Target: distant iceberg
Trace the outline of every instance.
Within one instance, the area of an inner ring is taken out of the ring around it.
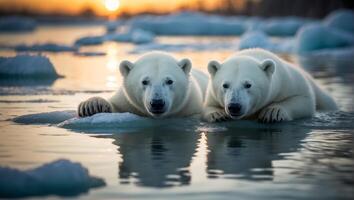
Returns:
[[[41,166],[31,170],[23,171],[6,167],[0,167],[0,198],[15,198],[37,196],[53,195],[68,196],[74,196],[79,194],[88,192],[90,188],[95,188],[104,186],[105,184],[104,180],[96,177],[90,176],[88,170],[79,163],[72,162],[68,160],[61,159]]]
[[[329,27],[330,27],[343,31],[354,34],[354,12],[351,10],[338,10],[333,12],[324,19],[324,24]]]
[[[353,55],[354,39],[354,12],[349,10],[339,10],[333,12],[328,16],[324,20],[322,23],[313,23],[303,27],[299,30],[296,36],[295,52],[302,55],[307,54],[315,55],[316,57],[321,56],[328,56],[333,58],[338,56],[343,58],[344,57]]]
[[[57,73],[53,65],[50,60],[46,56],[40,55],[29,55],[23,54],[25,55],[17,55],[14,57],[0,57],[0,78],[21,77],[30,77],[51,78],[56,78],[61,77]]]
[[[293,17],[285,17],[281,18],[271,18],[267,20],[262,21],[261,27],[264,32],[269,35],[274,36],[294,36],[301,27],[307,24],[311,20],[301,18]]]
[[[26,17],[14,16],[9,16],[7,17],[1,17],[0,20],[0,32],[16,32],[31,31],[35,30],[35,29],[37,25],[36,21],[31,18]]]
[[[321,24],[314,24],[303,27],[297,34],[296,39],[296,52],[301,54],[302,53],[308,53],[313,51],[327,49],[331,49],[346,48],[354,45],[354,35],[351,33],[345,32],[331,27],[325,26]]]
[[[208,15],[200,13],[192,12],[182,12],[176,14],[157,16],[146,15],[135,17],[125,23],[134,29],[140,29],[151,32],[158,35],[239,35],[243,33],[245,29],[244,24],[239,17],[227,17],[212,15]]]

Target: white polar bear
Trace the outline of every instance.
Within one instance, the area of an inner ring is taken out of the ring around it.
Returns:
[[[268,51],[260,49],[247,49],[239,52],[229,58],[222,64],[212,60],[208,65],[208,70],[211,76],[207,91],[203,115],[203,119],[210,122],[221,121],[231,118],[234,119],[254,119],[258,118],[259,121],[268,123],[285,121],[312,116],[316,109],[321,110],[336,110],[337,106],[333,99],[314,82],[310,75],[299,67],[294,66]]]
[[[121,73],[124,79],[122,87],[108,100],[98,97],[91,98],[81,103],[78,107],[78,115],[81,117],[90,116],[96,113],[105,112],[130,112],[141,116],[154,117],[178,117],[189,116],[202,113],[204,98],[208,80],[208,76],[200,71],[190,69],[192,66],[188,59],[176,60],[171,56],[167,54],[159,52],[154,52],[144,55],[134,63],[127,61],[122,61],[119,67]]]

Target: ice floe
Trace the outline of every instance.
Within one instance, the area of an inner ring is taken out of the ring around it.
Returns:
[[[13,57],[0,57],[0,78],[8,78],[12,76],[29,77],[53,78],[58,78],[59,76],[50,60],[46,56],[40,55],[17,55]]]
[[[91,176],[86,168],[79,163],[68,161],[70,160],[60,159],[30,170],[23,171],[7,167],[0,167],[0,198],[15,198],[37,196],[53,195],[68,196],[72,196],[87,192],[91,188],[103,187],[105,183],[103,179]]]
[[[144,30],[138,29],[130,29],[128,30],[119,32],[109,33],[103,35],[97,36],[87,36],[80,38],[75,41],[75,45],[77,46],[90,45],[98,45],[103,43],[107,41],[124,42],[130,42],[136,44],[140,44],[153,42],[155,35],[150,32]]]

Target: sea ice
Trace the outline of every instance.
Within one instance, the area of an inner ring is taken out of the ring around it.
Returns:
[[[19,170],[7,167],[0,167],[0,198],[14,198],[36,196],[53,195],[72,196],[87,192],[91,188],[101,187],[105,185],[104,179],[90,176],[88,170],[79,163],[72,162],[64,159],[60,159],[33,169],[24,171]]]
[[[17,55],[13,57],[0,57],[0,78],[7,78],[16,76],[25,77],[30,77],[53,78],[58,78],[59,76],[50,60],[46,56],[40,55],[29,55],[23,54],[25,55]]]
[[[57,111],[41,113],[31,114],[19,116],[14,118],[13,121],[17,123],[24,124],[45,124],[54,125],[62,122],[69,119],[76,117],[76,111],[70,110],[66,111]]]

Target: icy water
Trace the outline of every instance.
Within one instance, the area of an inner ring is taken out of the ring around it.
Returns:
[[[31,169],[52,161],[63,158],[80,163],[89,170],[90,174],[104,179],[106,185],[75,196],[84,199],[128,199],[132,198],[145,199],[256,199],[352,199],[354,195],[354,156],[353,152],[354,116],[354,62],[352,57],[347,60],[329,60],[314,58],[298,58],[292,55],[284,55],[287,59],[298,63],[312,73],[320,84],[331,92],[342,109],[335,113],[317,113],[315,118],[274,125],[264,125],[253,122],[238,121],[214,124],[203,123],[193,119],[148,120],[141,123],[132,123],[123,128],[111,127],[99,127],[95,129],[66,129],[46,124],[30,124],[26,125],[15,123],[11,119],[22,115],[54,111],[75,110],[79,102],[93,96],[109,97],[121,83],[121,78],[117,69],[119,62],[124,59],[134,60],[140,55],[128,53],[135,45],[120,43],[106,43],[102,45],[86,48],[82,50],[106,52],[107,56],[88,57],[78,56],[71,53],[43,53],[51,59],[58,73],[66,77],[52,81],[26,80],[17,81],[0,80],[0,165],[23,170]],[[102,33],[103,29],[96,27],[40,27],[34,34],[0,34],[0,44],[47,42],[71,44],[77,37]],[[209,59],[222,60],[231,54],[233,50],[199,51],[188,50],[174,53],[177,58],[189,57],[195,67],[205,71]],[[213,41],[218,42],[234,42],[235,38],[227,37],[160,37],[158,41],[172,43]],[[8,50],[1,50],[0,56],[10,56],[16,53]],[[69,198],[60,196],[44,196],[43,198]]]

